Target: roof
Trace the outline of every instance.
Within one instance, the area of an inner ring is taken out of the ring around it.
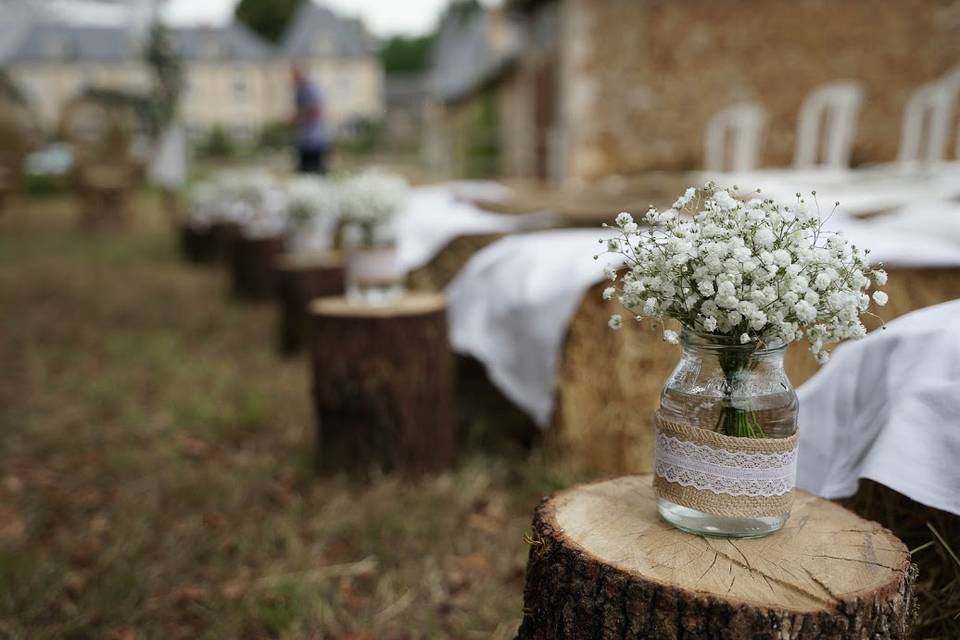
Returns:
[[[274,51],[266,42],[242,25],[234,23],[221,27],[213,28],[207,27],[179,28],[171,30],[171,36],[176,53],[186,61],[217,60],[246,61],[262,61],[271,57]]]
[[[361,21],[340,17],[328,8],[316,4],[311,0],[303,0],[280,42],[280,56],[292,59],[319,57],[344,58],[354,58],[367,57],[376,53],[376,44],[372,37],[367,33]]]
[[[29,62],[51,62],[81,60],[118,62],[140,54],[133,40],[125,30],[117,26],[81,25],[50,22],[39,22],[30,25],[24,30],[24,34],[6,55],[4,63]]]
[[[459,100],[507,69],[519,51],[520,35],[515,25],[506,20],[504,15],[487,9],[468,18],[445,21],[441,26],[431,54],[431,65],[429,81],[429,91],[432,96],[447,102]]]
[[[264,61],[276,56],[289,59],[326,57],[335,58],[367,58],[376,54],[376,44],[359,20],[342,18],[326,8],[304,0],[290,24],[279,46],[275,48],[241,24],[235,23],[220,27],[192,27],[170,29],[174,49],[185,61],[219,60],[242,61]],[[22,62],[121,62],[141,57],[141,44],[121,25],[92,25],[40,21],[21,27],[19,33],[6,34],[2,41],[0,62],[7,64]]]

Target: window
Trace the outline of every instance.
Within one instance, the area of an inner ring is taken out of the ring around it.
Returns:
[[[235,71],[232,84],[232,90],[234,98],[241,99],[245,99],[248,95],[250,89],[248,81],[242,71]]]

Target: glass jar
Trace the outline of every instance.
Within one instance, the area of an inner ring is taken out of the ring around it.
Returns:
[[[402,298],[405,292],[405,274],[399,264],[394,231],[391,225],[346,223],[343,227],[343,248],[346,258],[345,265],[346,291],[347,299],[356,304],[373,305],[389,305]]]
[[[795,482],[798,400],[783,367],[786,344],[761,345],[685,330],[681,332],[682,356],[662,390],[658,415],[656,480],[659,514],[670,524],[696,534],[732,537],[759,537],[779,530],[787,520]]]

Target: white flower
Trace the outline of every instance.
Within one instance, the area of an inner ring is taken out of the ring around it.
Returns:
[[[878,285],[882,286],[886,285],[887,281],[887,273],[882,270],[874,270],[873,275],[875,280]]]
[[[830,356],[829,352],[825,351],[826,350],[821,350],[815,354],[816,361],[821,365],[826,364],[829,360]]]
[[[758,229],[754,237],[758,245],[766,247],[772,246],[775,239],[774,233],[768,228]]]
[[[794,305],[794,311],[798,319],[803,322],[809,322],[815,320],[817,316],[817,311],[815,307],[805,300],[801,300]]]
[[[740,339],[741,344],[745,344],[750,342],[752,340],[751,339],[748,333],[745,333],[741,334]]]
[[[734,209],[739,205],[738,201],[733,198],[726,190],[719,190],[712,195],[712,200],[723,209],[729,210]]]
[[[785,267],[791,264],[792,258],[788,250],[782,249],[777,249],[773,251],[773,259],[777,265]],[[799,270],[796,272],[799,273]]]
[[[716,317],[708,316],[704,318],[702,323],[703,329],[708,332],[712,332],[716,330],[717,326],[717,322]]]
[[[888,296],[885,292],[881,291],[875,291],[872,296],[877,305],[882,306],[886,305],[888,301]]]
[[[621,314],[612,314],[608,322],[608,327],[614,330],[620,329],[623,325],[623,320]]]
[[[617,215],[615,221],[618,227],[623,228],[630,224],[634,224],[634,220],[631,214],[627,212],[622,212]]]
[[[690,186],[680,198],[676,200],[672,207],[674,210],[683,210],[696,196],[696,189]]]
[[[668,343],[673,344],[679,344],[679,335],[675,331],[669,330],[664,330],[663,335],[663,340]]]
[[[616,294],[616,287],[609,287],[603,290],[602,296],[603,300],[608,301],[612,299]]]

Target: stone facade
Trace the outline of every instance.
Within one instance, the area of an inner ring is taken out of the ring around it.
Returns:
[[[518,69],[526,84],[536,87],[535,68],[550,59],[557,110],[546,134],[558,179],[589,181],[615,174],[633,174],[649,170],[685,170],[702,168],[704,127],[711,115],[732,104],[749,100],[761,104],[769,113],[767,137],[760,159],[761,166],[789,166],[793,158],[798,109],[806,95],[825,82],[851,79],[862,84],[865,93],[853,150],[853,165],[896,160],[904,107],[911,93],[924,83],[936,80],[960,65],[960,2],[953,0],[555,0],[513,3],[525,14],[528,36]],[[527,125],[536,131],[535,106],[529,103],[519,111],[527,113]],[[515,167],[521,176],[545,172],[529,164]],[[529,158],[531,153],[508,148],[507,157]],[[545,52],[541,42],[553,43]]]

